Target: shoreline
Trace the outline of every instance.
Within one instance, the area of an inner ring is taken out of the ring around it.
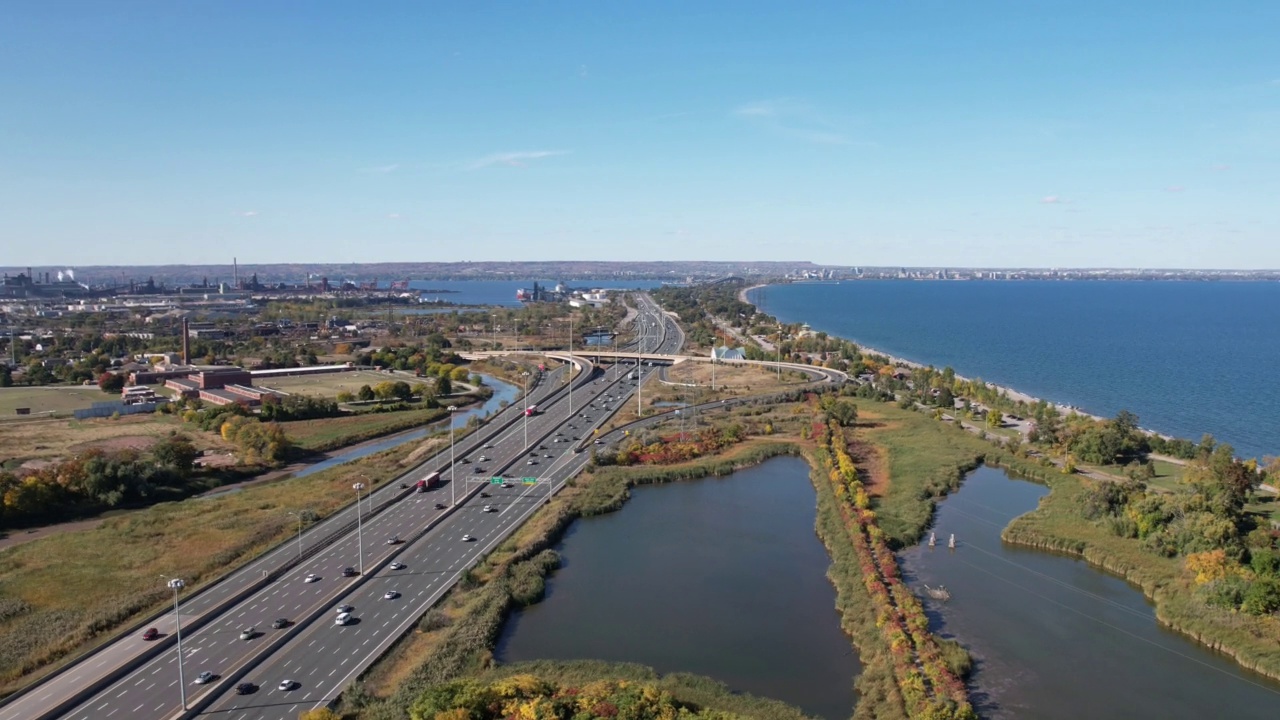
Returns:
[[[1010,387],[984,380],[984,383],[1013,400],[1031,404],[1045,401],[1064,417],[1068,416],[1072,413],[1105,422],[1108,418],[1092,413],[1070,404],[1061,403],[1033,396]],[[882,356],[895,365],[912,368],[930,368],[941,369],[934,365],[910,360],[863,343],[856,338],[846,337],[845,339],[857,345],[859,349],[868,354]],[[745,302],[760,308],[748,298],[748,292],[769,286],[769,282],[745,288],[739,293],[739,298]],[[971,382],[975,379],[956,372],[955,377],[960,380]],[[1145,429],[1140,430],[1172,440],[1172,436]]]

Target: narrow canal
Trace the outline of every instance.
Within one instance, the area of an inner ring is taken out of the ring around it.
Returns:
[[[494,394],[481,405],[456,412],[451,420],[443,420],[408,431],[395,434],[378,441],[366,443],[345,451],[336,452],[324,460],[304,468],[295,473],[293,477],[301,477],[323,471],[336,466],[419,439],[448,428],[450,421],[460,428],[474,416],[483,417],[490,413],[496,413],[507,403],[513,402],[520,394],[521,388],[485,374],[485,383],[494,390]]]
[[[1272,720],[1280,716],[1280,684],[1238,668],[1232,661],[1158,625],[1140,590],[1084,562],[1059,555],[1004,545],[999,534],[1011,519],[1034,508],[1048,488],[1007,477],[1001,470],[983,467],[971,474],[957,493],[940,503],[936,521],[938,547],[916,546],[901,553],[905,575],[922,596],[922,584],[947,586],[952,598],[944,603],[928,602],[934,629],[967,645],[977,664],[972,680],[980,715],[991,719],[1051,720],[1159,718],[1197,720],[1217,718]],[[958,548],[948,551],[944,542],[954,532]]]
[[[642,663],[663,672],[690,672],[715,678],[735,690],[782,700],[828,720],[849,718],[856,702],[852,684],[861,669],[850,642],[840,629],[834,590],[826,578],[829,556],[815,533],[816,501],[805,461],[785,456],[727,477],[637,488],[620,512],[576,521],[558,548],[565,562],[549,579],[546,599],[513,615],[500,637],[496,655],[505,662],[535,659],[596,659]]]

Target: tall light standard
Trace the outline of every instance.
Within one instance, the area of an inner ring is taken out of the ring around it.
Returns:
[[[298,523],[297,541],[298,555],[300,559],[302,556],[302,547],[301,540],[302,524],[303,520],[301,512],[288,511],[287,514],[296,518]]]
[[[568,345],[570,362],[569,373],[569,390],[568,394],[569,410],[570,418],[573,414],[573,406],[572,391],[574,378],[573,373],[575,367],[573,359],[573,348],[572,344],[573,334],[573,316],[571,312],[569,319],[569,330]]]
[[[363,575],[363,560],[362,537],[362,516],[360,504],[360,493],[365,487],[365,483],[357,482],[352,487],[356,490],[357,498],[358,534],[358,566],[360,575]]]
[[[493,351],[497,352],[496,337],[496,314],[491,314],[491,319],[492,343],[492,347]]]
[[[451,492],[451,507],[456,503],[456,465],[454,451],[454,442],[456,433],[454,421],[454,414],[457,409],[456,406],[451,405],[447,408],[450,415],[450,468],[451,476],[450,480]]]
[[[524,435],[524,447],[528,449],[528,430],[529,408],[533,406],[528,404],[527,385],[529,373],[526,371],[521,373],[523,389],[523,398],[526,408],[524,415],[523,427]]]
[[[187,708],[185,692],[185,681],[183,675],[183,657],[181,631],[181,624],[179,612],[179,591],[185,587],[184,580],[177,578],[167,580],[167,586],[174,592],[174,616],[176,629],[178,664],[180,696],[182,709],[184,712]]]

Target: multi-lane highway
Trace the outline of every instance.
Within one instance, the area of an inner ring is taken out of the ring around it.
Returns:
[[[301,558],[292,540],[183,604],[182,678],[190,708],[233,718],[294,718],[298,711],[332,700],[357,672],[368,666],[471,566],[522,522],[551,491],[581,470],[591,453],[574,452],[590,443],[594,433],[656,368],[638,363],[639,382],[630,373],[598,373],[589,361],[576,360],[585,370],[573,383],[572,397],[563,387],[563,370],[553,371],[521,406],[508,409],[481,431],[455,444],[456,465],[450,468],[447,450],[409,474],[408,481],[441,470],[446,485],[426,493],[409,493],[392,483],[367,498],[358,513],[353,506],[305,533]],[[113,717],[165,718],[181,716],[177,653],[170,642],[160,651],[139,637],[126,637],[0,710],[0,720],[54,716],[81,719]],[[646,295],[637,295],[636,350],[647,353],[674,354],[684,342],[683,331]],[[121,663],[133,669],[64,713],[49,715],[48,709]],[[352,605],[351,623],[335,625],[336,606]],[[172,614],[151,623],[167,636],[172,629]],[[97,661],[100,667],[77,680],[72,673]],[[234,690],[239,683],[252,682],[256,691],[242,696]],[[532,401],[543,411],[530,417],[518,415]],[[362,565],[365,574],[345,577],[342,570]],[[488,484],[486,479],[501,475],[511,478],[506,485]],[[193,684],[202,671],[214,674],[211,683]],[[271,627],[276,619],[289,620],[282,628]],[[285,679],[297,687],[280,689]],[[205,621],[192,630],[191,620]]]

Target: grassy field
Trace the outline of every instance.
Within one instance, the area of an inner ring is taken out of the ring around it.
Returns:
[[[402,380],[413,384],[419,380],[404,375],[366,370],[328,373],[318,375],[265,378],[255,381],[255,385],[294,394],[304,394],[334,399],[339,392],[345,391],[355,395],[363,385],[375,386],[382,382]]]
[[[328,451],[385,435],[417,427],[448,416],[448,411],[441,408],[421,408],[394,412],[286,422],[281,424],[290,440],[298,447],[310,451]]]
[[[172,600],[157,575],[184,577],[192,589],[222,576],[264,550],[289,537],[296,527],[286,511],[310,509],[323,518],[350,501],[350,484],[342,479],[361,472],[378,486],[405,469],[401,463],[418,445],[414,443],[320,473],[197,500],[162,504],[110,518],[95,529],[67,532],[13,547],[0,557],[0,691],[12,690],[20,676],[30,676],[35,669],[105,640],[115,628]]]
[[[48,386],[0,388],[0,421],[15,417],[15,409],[23,407],[30,408],[32,413],[40,413],[51,412],[62,415],[69,415],[73,410],[90,407],[92,403],[119,399],[119,393],[105,393],[95,385],[89,386]]]
[[[80,421],[52,418],[0,423],[0,462],[16,459],[49,459],[66,456],[91,447],[127,447],[143,448],[175,431],[187,434],[199,449],[225,451],[230,447],[214,433],[205,433],[168,415],[142,414],[115,419],[105,418]]]

